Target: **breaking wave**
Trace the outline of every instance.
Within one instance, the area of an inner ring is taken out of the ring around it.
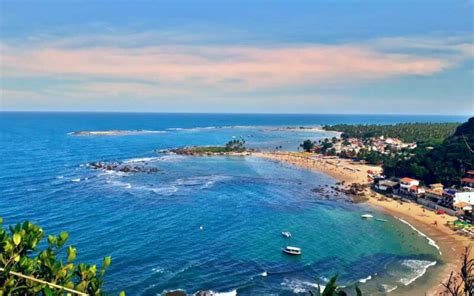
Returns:
[[[372,276],[370,275],[367,277],[359,280],[360,283],[365,283],[369,280],[372,279]]]
[[[396,217],[397,219],[407,225],[415,231],[420,235],[424,237],[428,240],[429,245],[433,246],[434,247],[438,250],[439,254],[442,255],[442,253],[439,246],[437,245],[435,241],[419,230],[412,225],[408,222],[401,218],[397,217]]]
[[[411,272],[407,274],[414,275],[411,277],[403,277],[399,279],[399,282],[406,286],[412,283],[417,279],[425,274],[428,268],[437,264],[437,261],[417,260],[412,259],[402,260],[402,266],[406,268]]]
[[[312,282],[299,280],[291,279],[293,280],[288,279],[284,279],[281,285],[284,289],[291,290],[293,293],[298,294],[304,294],[308,293],[309,290],[314,290],[318,288],[318,284]],[[322,292],[323,291],[325,287],[321,285],[319,285],[319,286]]]

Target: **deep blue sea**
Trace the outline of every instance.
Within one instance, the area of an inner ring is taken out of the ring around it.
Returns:
[[[189,157],[158,153],[157,150],[193,145],[221,145],[234,138],[244,138],[250,147],[267,150],[280,146],[285,150],[295,150],[304,139],[332,137],[331,133],[299,131],[281,131],[280,126],[309,126],[340,123],[377,123],[466,121],[466,117],[361,115],[160,114],[115,113],[0,113],[0,213],[6,225],[28,220],[42,226],[47,233],[57,233],[63,229],[70,233],[69,243],[78,247],[78,261],[99,264],[104,256],[112,255],[112,264],[107,274],[105,289],[114,293],[124,289],[130,295],[154,295],[179,288],[191,294],[201,289],[232,295],[291,295],[305,293],[337,273],[343,285],[357,283],[365,291],[372,293],[404,289],[416,284],[424,273],[443,264],[436,249],[427,240],[396,219],[376,212],[367,206],[322,199],[310,190],[319,185],[332,185],[337,181],[325,175],[254,157]],[[119,162],[157,167],[160,171],[155,174],[111,172],[90,169],[85,164],[96,161]],[[73,136],[70,132],[116,130],[147,130],[155,133],[115,136]],[[284,256],[280,249],[287,244],[302,247],[303,255],[299,257]],[[367,212],[390,221],[386,223],[361,220],[360,215]],[[285,230],[293,232],[291,240],[283,238],[280,233]]]

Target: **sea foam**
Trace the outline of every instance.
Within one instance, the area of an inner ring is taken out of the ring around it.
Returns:
[[[439,246],[437,245],[435,241],[419,230],[412,225],[408,222],[401,218],[397,217],[396,217],[398,220],[404,223],[410,227],[420,235],[424,237],[428,240],[429,245],[431,245],[437,249],[440,255],[442,255],[442,253]]]
[[[412,259],[402,260],[402,264],[405,268],[406,267],[412,271],[413,277],[406,278],[406,277],[399,279],[399,282],[405,285],[406,286],[412,283],[417,279],[425,274],[428,268],[437,264],[437,261],[417,260]]]

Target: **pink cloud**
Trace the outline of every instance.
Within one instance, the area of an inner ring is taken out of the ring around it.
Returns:
[[[321,45],[271,48],[256,47],[208,46],[149,46],[138,48],[102,47],[86,48],[72,48],[45,46],[29,49],[18,49],[3,45],[2,50],[1,72],[3,77],[13,76],[18,77],[46,76],[78,78],[96,78],[142,80],[169,88],[178,85],[191,88],[202,87],[229,90],[245,90],[327,83],[382,79],[402,75],[432,75],[454,65],[453,59],[444,57],[425,57],[407,54],[397,54],[378,51],[367,46],[349,44],[325,46]],[[142,88],[146,92],[150,92],[150,87],[145,85],[129,85],[128,90]]]

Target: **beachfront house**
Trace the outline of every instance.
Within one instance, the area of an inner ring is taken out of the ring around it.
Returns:
[[[417,185],[411,185],[409,189],[409,194],[415,197],[420,197],[425,194],[425,188],[421,186]]]
[[[464,186],[472,188],[474,188],[474,170],[468,170],[465,174],[464,178],[461,179],[461,185]]]
[[[399,183],[395,181],[389,180],[379,180],[375,185],[375,189],[378,191],[386,193],[394,193],[398,192],[399,188]]]
[[[438,204],[442,201],[443,197],[444,189],[444,185],[440,183],[436,183],[434,184],[430,184],[428,189],[425,190],[425,198],[429,200]]]
[[[465,192],[456,192],[454,196],[454,203],[458,203],[462,202],[467,203],[471,205],[474,205],[474,191],[469,191]]]
[[[400,185],[400,193],[407,194],[407,195],[410,194],[411,190],[414,191],[418,191],[418,189],[420,181],[418,180],[406,177],[402,178],[401,178],[399,183]]]
[[[472,188],[474,188],[474,177],[465,177],[461,179],[461,185],[466,186]]]

